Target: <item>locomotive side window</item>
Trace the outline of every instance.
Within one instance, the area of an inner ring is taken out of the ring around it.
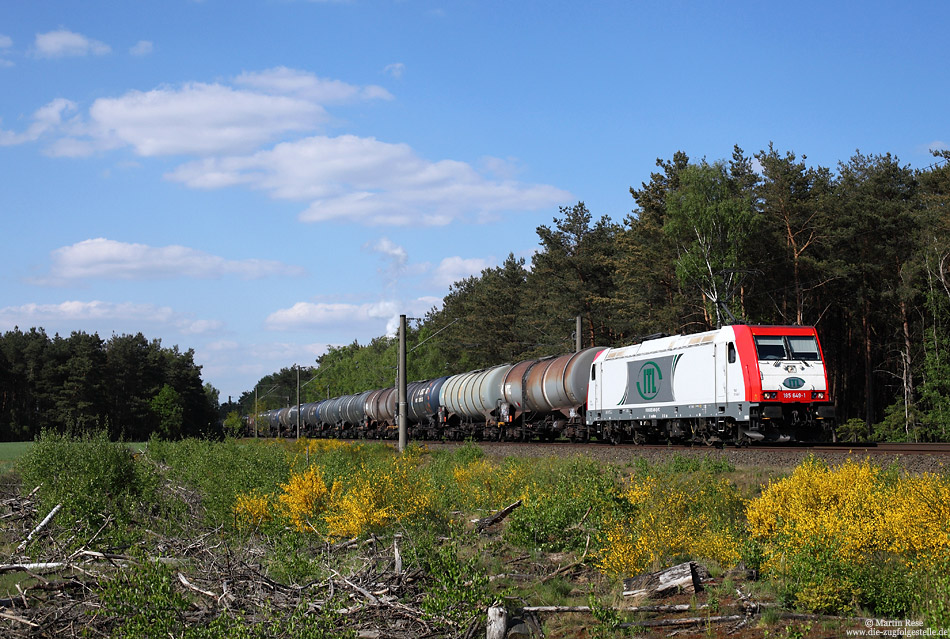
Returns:
[[[730,342],[728,344],[728,363],[736,363],[736,349],[734,343]]]
[[[820,356],[818,347],[814,336],[790,336],[787,338],[792,354],[792,358],[805,361],[820,361]]]
[[[755,336],[755,343],[759,360],[778,360],[787,359],[784,339],[780,336]]]

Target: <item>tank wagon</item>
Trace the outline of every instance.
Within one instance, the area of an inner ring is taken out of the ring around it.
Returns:
[[[823,440],[833,424],[834,415],[820,343],[813,327],[735,325],[695,335],[658,336],[621,348],[590,348],[561,356],[532,359],[430,380],[412,382],[407,385],[407,419],[412,439],[552,440],[561,437],[576,441],[705,443],[710,444]],[[314,437],[396,439],[398,391],[391,387],[301,405],[299,413],[304,434]],[[262,422],[281,432],[296,432],[297,406],[263,413]]]

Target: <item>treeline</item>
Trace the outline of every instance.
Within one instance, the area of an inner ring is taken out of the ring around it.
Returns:
[[[948,152],[936,153],[933,166],[916,171],[892,156],[856,154],[835,168],[807,165],[805,156],[769,148],[749,156],[736,146],[728,160],[692,160],[681,151],[657,163],[658,170],[637,188],[631,188],[634,210],[620,222],[593,215],[582,202],[562,209],[551,226],[538,226],[539,247],[529,263],[510,254],[503,264],[453,284],[442,305],[410,328],[410,379],[431,378],[573,349],[575,316],[583,316],[583,345],[613,346],[629,343],[649,334],[696,332],[732,322],[816,325],[822,341],[842,430],[847,434],[891,440],[947,440],[950,436],[950,169]],[[390,385],[395,379],[396,345],[392,338],[377,338],[367,345],[354,344],[329,351],[315,368],[302,371],[303,402]],[[260,405],[269,408],[296,401],[296,371],[287,369],[263,379],[258,388],[273,388]],[[242,410],[254,411],[254,393],[243,394]]]
[[[148,341],[143,335],[114,335],[105,342],[96,334],[74,332],[68,337],[48,336],[43,329],[32,329],[27,333],[16,328],[0,336],[0,441],[31,440],[44,428],[76,433],[92,430],[106,430],[112,439],[144,440],[155,434],[165,438],[209,435],[218,430],[218,394],[214,388],[203,383],[191,349],[181,353],[178,347],[164,348],[159,340]]]

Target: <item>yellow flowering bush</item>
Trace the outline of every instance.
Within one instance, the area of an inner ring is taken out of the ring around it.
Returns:
[[[504,507],[518,498],[525,480],[525,470],[523,465],[508,464],[500,465],[484,458],[480,458],[463,465],[455,467],[452,472],[458,492],[459,503],[457,507],[467,511],[479,509],[496,509]]]
[[[279,485],[282,491],[278,496],[278,500],[284,515],[298,531],[314,530],[311,520],[316,516],[321,514],[330,500],[331,492],[328,488],[319,469],[315,466],[311,466],[301,473],[291,473],[288,483]]]
[[[313,464],[298,471],[291,471],[287,482],[279,484],[279,490],[269,495],[253,492],[237,495],[232,511],[239,526],[258,525],[268,521],[280,522],[300,532],[319,532],[343,536],[356,536],[379,529],[396,522],[403,523],[431,512],[434,499],[431,484],[420,469],[423,459],[423,450],[410,448],[406,454],[396,456],[383,450],[379,457],[366,456],[357,467],[346,466],[345,475],[336,467],[336,479],[331,482],[327,478],[335,475],[326,466]],[[325,448],[319,445],[312,452],[327,452],[337,448],[347,456],[360,453],[356,446],[340,442]],[[329,458],[323,458],[329,464],[335,463]],[[308,445],[322,443],[312,440]]]
[[[239,528],[258,527],[271,520],[272,516],[271,500],[269,496],[254,492],[237,495],[233,510],[236,524]]]
[[[946,604],[946,593],[936,595],[934,576],[940,574],[950,552],[950,478],[931,474],[907,475],[864,462],[848,461],[833,467],[811,457],[797,467],[790,476],[770,483],[760,497],[751,501],[746,512],[750,537],[761,549],[762,570],[783,584],[783,598],[799,607],[820,612],[846,613],[860,606],[889,617],[910,614],[927,591]]]
[[[808,459],[796,468],[790,477],[771,482],[761,496],[750,503],[746,512],[750,536],[766,546],[766,568],[777,568],[774,564],[787,552],[801,551],[817,543],[834,549],[841,559],[854,562],[877,552],[895,553],[909,558],[922,554],[950,553],[950,481],[935,475],[903,476],[888,473],[866,460],[860,463],[850,460],[836,467],[830,467],[815,459]]]
[[[404,522],[429,512],[434,500],[431,488],[418,471],[420,463],[418,456],[404,455],[392,459],[388,467],[370,468],[363,466],[347,485],[338,489],[334,487],[334,495],[324,519],[331,535],[356,536],[378,529],[395,522]]]
[[[597,564],[598,569],[609,575],[628,575],[659,568],[663,564],[681,558],[701,558],[713,560],[724,566],[735,565],[739,560],[740,533],[734,515],[742,509],[742,501],[735,488],[726,479],[717,479],[705,472],[675,480],[670,476],[647,475],[631,478],[619,495],[625,507],[611,520],[606,523],[601,535]]]

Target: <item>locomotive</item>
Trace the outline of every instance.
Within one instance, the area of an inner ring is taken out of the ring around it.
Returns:
[[[583,442],[593,439],[611,443],[677,443],[714,445],[823,440],[831,433],[835,417],[820,343],[814,327],[734,324],[700,334],[651,336],[635,344],[617,348],[589,348],[561,356],[541,358],[407,384],[408,436],[413,439],[548,441],[560,438]],[[389,439],[397,438],[397,389],[391,387],[265,412],[259,417],[274,431],[292,431],[299,422],[307,436],[318,437]]]

